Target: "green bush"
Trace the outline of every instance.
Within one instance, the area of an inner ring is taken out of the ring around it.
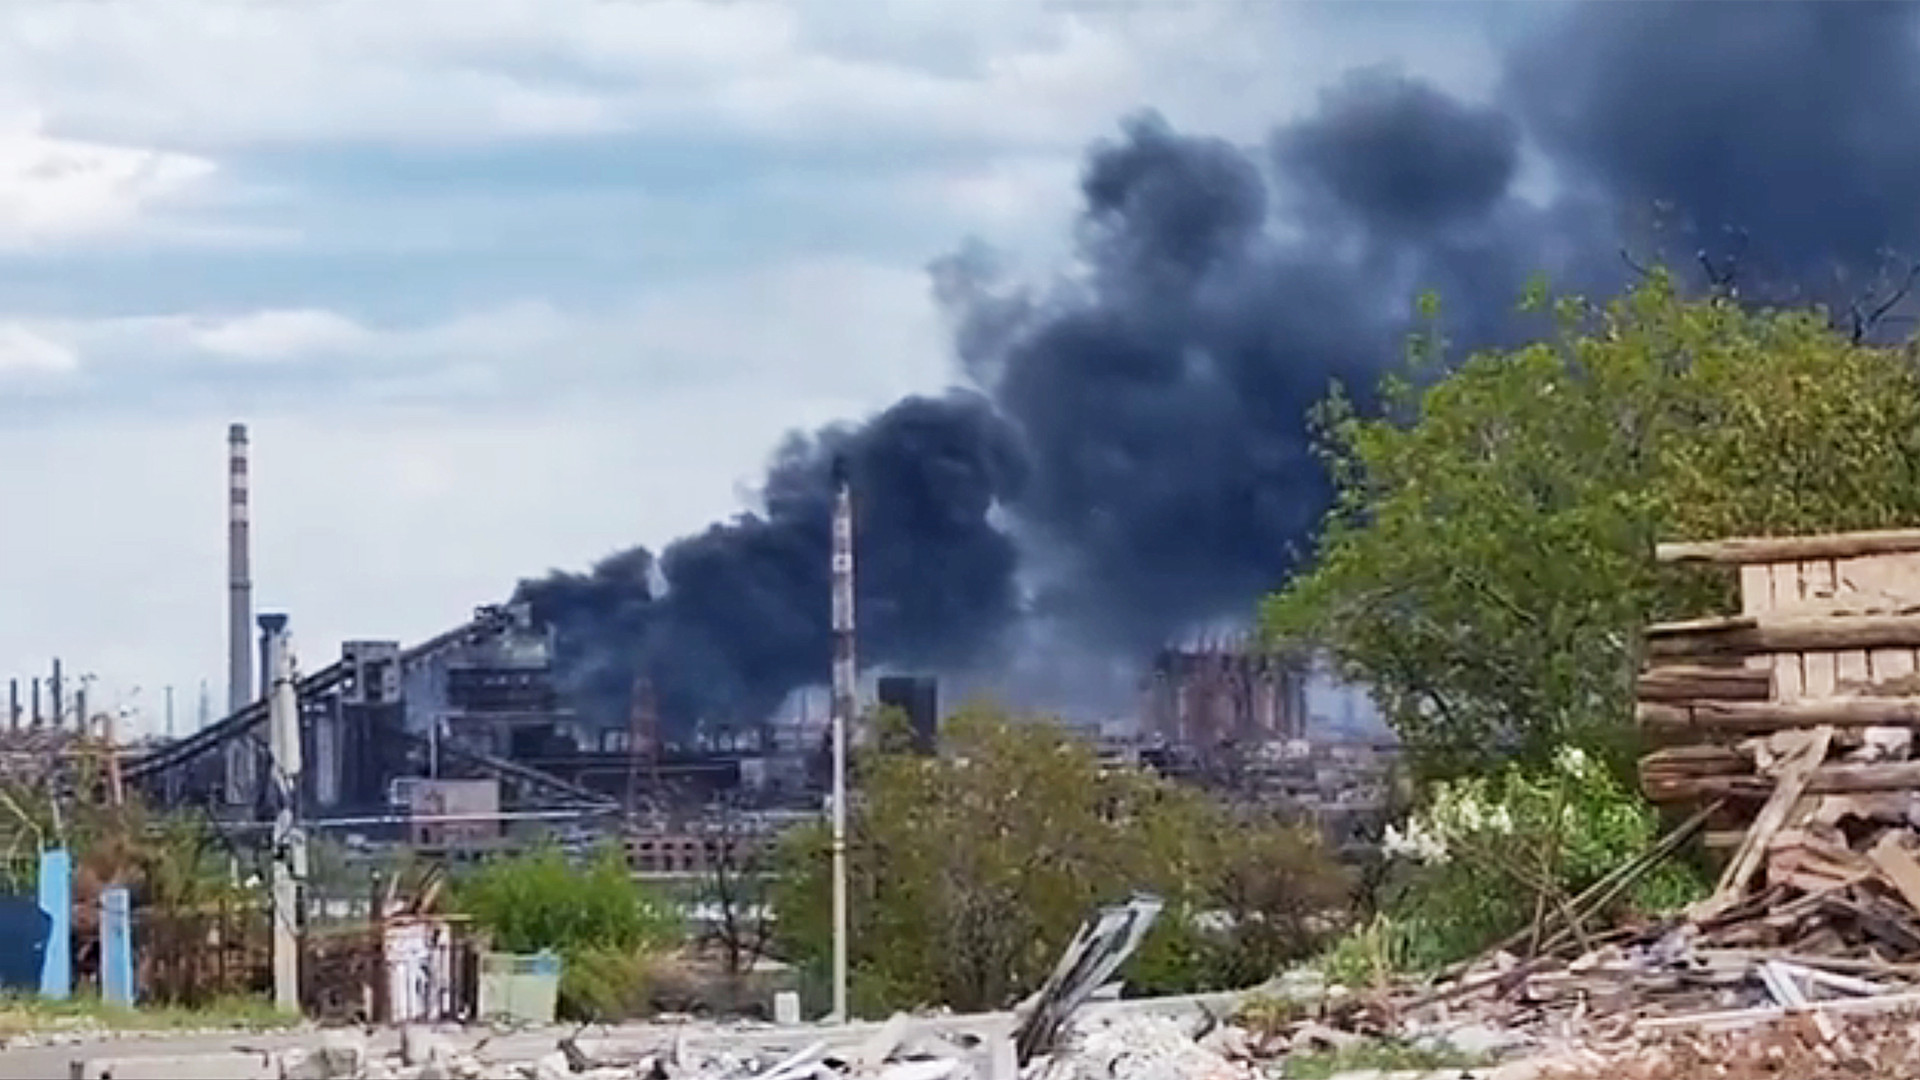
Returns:
[[[1475,955],[1507,935],[1530,926],[1543,905],[1565,901],[1654,845],[1660,827],[1656,812],[1597,761],[1577,748],[1563,747],[1545,769],[1529,770],[1513,764],[1493,776],[1471,777],[1434,784],[1425,805],[1398,827],[1389,827],[1384,848],[1399,865],[1389,885],[1381,917],[1351,931],[1322,961],[1331,978],[1376,981],[1382,968],[1425,970]],[[1700,894],[1704,883],[1685,864],[1668,862],[1641,879],[1606,916],[1666,911]],[[1564,924],[1549,912],[1545,924],[1556,930]]]
[[[457,891],[457,902],[491,938],[493,949],[511,953],[557,952],[564,960],[559,996],[562,1015],[578,1019],[606,1020],[627,1017],[644,1009],[647,956],[675,947],[681,941],[681,921],[671,904],[642,889],[632,878],[622,852],[610,845],[584,867],[572,864],[561,851],[550,847],[488,863]]]
[[[616,1022],[649,1012],[652,983],[646,954],[616,947],[583,947],[575,950],[567,957],[559,989],[558,1011],[563,1018],[593,1022]]]

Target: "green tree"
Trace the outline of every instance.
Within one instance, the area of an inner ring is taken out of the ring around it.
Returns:
[[[1156,987],[1186,988],[1196,982],[1195,965],[1216,963],[1226,946],[1189,931],[1197,915],[1223,912],[1239,928],[1223,900],[1272,902],[1274,890],[1228,895],[1227,886],[1246,882],[1221,872],[1225,855],[1283,855],[1296,861],[1267,863],[1272,874],[1293,875],[1298,887],[1261,927],[1270,957],[1309,934],[1297,908],[1337,909],[1345,902],[1344,880],[1317,845],[1282,824],[1233,822],[1201,794],[1132,769],[1104,769],[1092,747],[1054,723],[1013,718],[990,708],[972,708],[944,726],[940,757],[881,752],[860,756],[849,822],[852,1005],[862,1014],[936,1003],[967,1011],[1003,1007],[1037,987],[1083,919],[1099,904],[1123,899],[1134,890],[1153,891],[1168,903],[1144,960]],[[817,972],[830,953],[830,868],[825,830],[811,827],[788,837],[776,902],[782,952]]]
[[[1479,772],[1511,757],[1543,767],[1559,744],[1585,745],[1623,763],[1638,632],[1653,617],[1694,614],[1729,597],[1729,582],[1652,565],[1654,540],[1877,527],[1920,522],[1920,382],[1908,351],[1862,346],[1833,331],[1819,311],[1749,311],[1719,297],[1687,298],[1659,275],[1605,307],[1561,300],[1541,341],[1448,364],[1443,343],[1429,332],[1414,336],[1408,370],[1386,381],[1378,414],[1363,415],[1337,391],[1318,418],[1337,493],[1310,570],[1265,604],[1262,621],[1272,637],[1322,644],[1350,676],[1369,686],[1428,776]]]

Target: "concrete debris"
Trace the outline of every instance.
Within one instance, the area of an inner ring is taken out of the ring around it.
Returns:
[[[1258,1075],[1247,1060],[1234,1061],[1194,1041],[1182,1024],[1170,1019],[1148,1015],[1125,1016],[1078,1033],[1070,1051],[1040,1063],[1023,1074],[1024,1080],[1154,1080],[1177,1077],[1189,1080],[1249,1080]]]
[[[1161,899],[1142,893],[1124,904],[1106,907],[1080,928],[1042,987],[1020,1011],[1024,1017],[1014,1035],[1018,1061],[1023,1064],[1048,1052],[1073,1013],[1114,975],[1135,950],[1164,907]]]

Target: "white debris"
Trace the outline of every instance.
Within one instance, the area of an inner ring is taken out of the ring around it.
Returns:
[[[1170,1018],[1148,1015],[1124,1015],[1078,1028],[1067,1046],[1049,1058],[1034,1061],[1022,1074],[1028,1080],[1249,1080],[1259,1075],[1249,1063],[1235,1063],[1193,1041],[1184,1025]]]
[[[364,1035],[354,1032],[327,1032],[323,1038],[322,1045],[316,1048],[295,1047],[281,1052],[278,1056],[279,1073],[283,1080],[356,1080],[366,1075],[368,1064],[367,1046]]]

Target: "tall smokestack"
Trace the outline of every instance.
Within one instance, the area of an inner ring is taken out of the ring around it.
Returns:
[[[853,513],[850,483],[845,458],[836,458],[833,463],[833,480],[836,492],[831,549],[833,658],[832,677],[832,732],[833,798],[832,802],[833,942],[833,1017],[839,1022],[848,1021],[848,901],[846,871],[846,743],[854,718],[856,678],[854,597]]]
[[[252,671],[253,636],[250,570],[249,525],[248,437],[245,424],[235,423],[229,427],[229,542],[228,546],[229,632],[229,713],[238,712],[254,699]]]

